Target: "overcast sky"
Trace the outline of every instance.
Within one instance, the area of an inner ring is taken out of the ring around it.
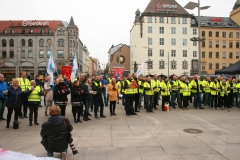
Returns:
[[[69,22],[72,15],[75,22],[79,29],[79,35],[82,42],[87,46],[91,56],[99,58],[101,63],[107,62],[107,53],[112,44],[116,45],[120,43],[130,45],[130,30],[133,24],[135,16],[135,12],[138,8],[142,12],[144,11],[150,1],[151,0],[0,0],[1,3],[0,8],[0,20],[60,20]],[[201,6],[212,6],[209,9],[201,12],[201,16],[229,17],[230,12],[235,4],[236,0],[201,0]],[[177,0],[177,1],[181,6],[185,6],[190,0]],[[197,15],[197,9],[193,10],[186,10],[191,14]],[[197,2],[197,0],[191,0],[192,2]]]

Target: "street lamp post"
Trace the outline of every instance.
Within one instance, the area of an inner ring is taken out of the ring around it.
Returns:
[[[198,36],[197,38],[193,37],[195,38],[191,38],[191,41],[198,41],[198,58],[199,64],[199,68],[198,72],[200,76],[201,72],[201,58],[200,54],[201,50],[201,41],[202,41],[204,40],[200,38],[200,10],[205,10],[211,7],[209,6],[200,7],[200,0],[198,0],[198,3],[193,2],[189,2],[184,8],[192,10],[196,8],[197,6],[198,10]]]

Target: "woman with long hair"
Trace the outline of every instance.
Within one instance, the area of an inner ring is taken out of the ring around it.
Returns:
[[[51,107],[52,105],[53,100],[53,96],[52,85],[50,83],[50,76],[47,76],[46,78],[46,82],[44,84],[44,90],[46,93],[45,98],[46,102],[45,115],[46,116],[48,116],[47,110],[48,112],[48,107]]]
[[[119,93],[118,86],[116,84],[116,79],[114,78],[112,78],[112,82],[108,85],[108,89],[107,92],[109,96],[110,106],[110,116],[114,115],[115,116],[116,116],[115,111],[116,105],[116,101],[117,103]]]

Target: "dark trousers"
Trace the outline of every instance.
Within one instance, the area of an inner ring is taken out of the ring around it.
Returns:
[[[232,101],[233,106],[234,104],[234,98],[235,100],[235,106],[239,107],[238,106],[238,93],[236,92],[234,92],[232,98],[233,96]]]
[[[95,95],[97,96],[93,96],[94,110],[95,115],[97,115],[98,109],[99,105],[100,107],[100,115],[103,115],[104,106],[103,102],[102,95]]]
[[[183,108],[187,108],[188,104],[189,96],[183,96]]]
[[[5,108],[5,103],[6,99],[4,99],[0,98],[0,119],[4,117],[3,116]]]
[[[84,111],[84,116],[85,118],[88,117],[89,112],[89,108],[91,104],[91,99],[85,98],[84,101],[85,110]]]
[[[194,104],[195,108],[200,107],[198,108],[202,108],[202,93],[200,92],[196,93],[192,93],[194,98]]]
[[[177,98],[177,102],[179,106],[179,108],[182,108],[182,104],[180,99],[180,95],[178,91],[172,91],[171,98],[171,104],[174,109],[175,107],[175,102]]]
[[[162,96],[162,111],[164,111],[164,105],[166,102],[170,103],[170,96]]]
[[[228,108],[229,107],[228,104],[228,96],[226,95],[222,96],[220,96],[220,104],[219,104],[221,108],[224,106],[224,108]]]
[[[138,109],[139,98],[140,98],[139,94],[135,94],[134,97],[134,99],[135,103],[134,101],[135,107],[135,111],[139,110]]]
[[[59,105],[59,106],[61,110],[61,116],[65,116],[66,106],[67,105]]]
[[[153,99],[151,95],[147,95],[145,96],[146,104],[146,111],[152,111],[153,105]]]
[[[132,106],[133,108],[133,103],[134,95],[129,95],[125,96],[125,108],[126,114],[129,114],[129,111]]]
[[[27,107],[28,99],[28,98],[26,94],[24,93],[22,93],[21,101],[20,112],[19,111],[19,116],[26,116],[27,115],[27,111],[28,105]]]
[[[153,105],[154,108],[158,108],[157,107],[159,96],[159,92],[154,92],[154,96]]]
[[[183,93],[180,93],[180,101],[182,105],[183,99]]]
[[[122,106],[125,106],[125,95],[126,94],[122,93]]]
[[[11,117],[14,109],[14,120],[17,121],[18,121],[19,111],[20,113],[20,108],[12,108],[8,107],[7,120],[7,122],[8,126],[11,120]]]
[[[37,122],[38,114],[38,108],[39,104],[32,104],[27,106],[29,106],[30,113],[29,111],[29,121],[32,122],[33,120],[33,114],[34,116],[34,122]]]
[[[217,100],[218,95],[211,95],[211,106],[213,109],[213,104],[214,102],[214,106],[216,109],[218,105],[217,104],[218,98]]]
[[[222,96],[221,98],[220,93],[218,93],[218,107],[221,107],[221,102]]]
[[[116,102],[117,101],[110,101],[110,114],[115,114]]]

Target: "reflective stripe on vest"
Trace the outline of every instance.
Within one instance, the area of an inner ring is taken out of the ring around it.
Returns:
[[[125,94],[135,94],[134,89],[131,88],[131,85],[130,88],[126,89],[125,90]],[[128,80],[125,81],[128,83],[128,86],[132,83]]]
[[[97,88],[98,86],[98,84],[95,80],[94,83]],[[100,83],[99,83],[101,87],[102,85],[101,81]]]
[[[153,95],[153,90],[151,89],[149,90],[145,90],[145,94],[148,95]],[[147,82],[145,82],[144,85],[145,88],[151,88],[150,84]]]
[[[19,83],[20,88],[21,86],[22,91],[26,91],[30,86],[30,81],[26,78],[25,77],[25,81],[24,83],[23,78],[20,78],[18,79]]]
[[[40,102],[41,98],[41,96],[37,93],[41,91],[41,88],[38,86],[35,87],[35,88],[29,96],[28,99],[28,101],[35,102]],[[29,90],[31,90],[31,87],[29,87]]]

